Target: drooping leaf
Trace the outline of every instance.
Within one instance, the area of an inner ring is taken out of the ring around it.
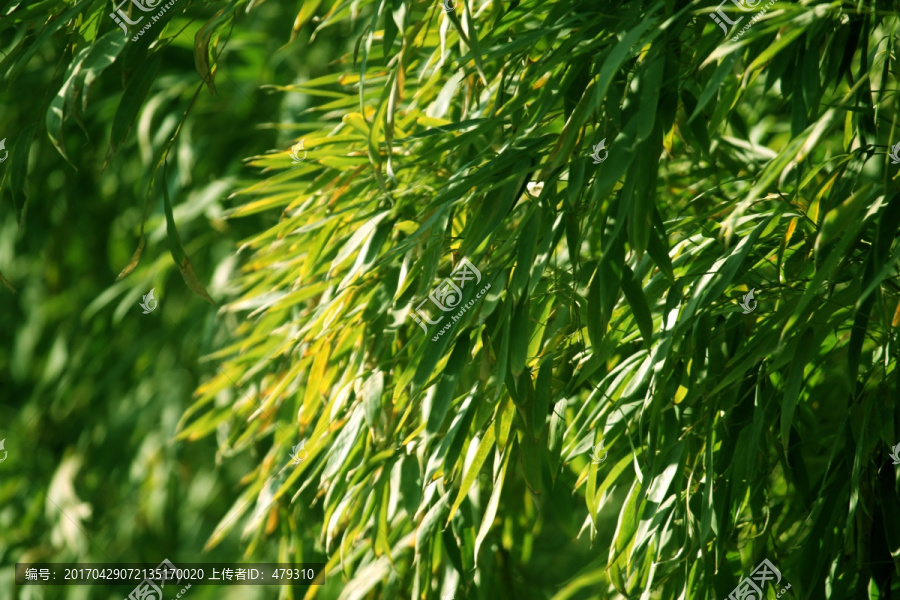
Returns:
[[[168,185],[164,170],[163,184],[162,186],[167,227],[166,229],[170,252],[185,282],[190,289],[213,305],[218,306],[208,294],[197,276],[189,259],[183,248],[176,226],[171,205],[168,194]]]

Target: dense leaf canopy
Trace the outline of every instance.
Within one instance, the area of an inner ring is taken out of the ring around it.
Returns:
[[[891,450],[897,443],[900,212],[896,2],[782,2],[451,0],[177,1],[153,22],[136,1],[121,10],[134,25],[117,25],[110,2],[49,0],[0,8],[7,162],[0,164],[0,325],[9,343],[0,348],[0,431],[12,459],[0,466],[0,556],[5,564],[43,560],[237,560],[326,563],[321,586],[248,590],[245,596],[345,600],[454,597],[488,599],[725,598],[765,559],[780,572],[766,592],[793,598],[887,598],[900,592],[900,500]],[[160,308],[147,316],[137,304],[153,288]],[[0,568],[0,585],[12,585],[12,568]],[[190,597],[219,597],[214,589],[198,588]]]

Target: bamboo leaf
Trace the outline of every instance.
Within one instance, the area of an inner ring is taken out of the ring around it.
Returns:
[[[474,483],[484,463],[495,444],[494,432],[494,428],[490,427],[486,431],[483,437],[478,442],[477,449],[471,462],[468,466],[465,472],[455,500],[452,505],[449,512],[446,523],[448,524],[453,517]],[[474,438],[472,444],[478,439]]]
[[[190,289],[213,305],[217,306],[207,292],[197,276],[189,259],[183,248],[176,226],[168,193],[165,171],[162,186],[167,227],[166,230],[171,254],[184,280]]]
[[[643,337],[644,343],[647,348],[651,346],[653,339],[653,326],[651,312],[642,288],[640,284],[636,279],[634,274],[627,265],[623,265],[622,278],[622,290],[632,309],[633,315]]]

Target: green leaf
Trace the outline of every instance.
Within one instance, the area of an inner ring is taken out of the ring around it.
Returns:
[[[114,281],[118,282],[130,274],[137,267],[145,245],[145,237],[143,231],[143,222],[139,239],[138,245],[131,258],[124,268],[120,272]]]
[[[29,158],[33,141],[37,130],[36,125],[29,125],[23,129],[16,139],[13,148],[8,152],[12,155],[10,159],[11,183],[11,191],[20,235],[24,232],[24,226],[27,216],[29,195],[28,190],[28,174]]]
[[[73,60],[66,75],[66,80],[51,103],[46,115],[46,124],[48,135],[54,145],[66,161],[72,164],[64,148],[63,130],[66,107],[73,103],[77,95],[86,95],[85,86],[89,88],[92,82],[108,67],[115,61],[128,39],[123,37],[120,31],[116,29],[108,32],[93,44],[85,46]]]
[[[523,472],[525,476],[525,481],[532,493],[536,494],[540,494],[543,488],[542,479],[542,469],[547,451],[546,434],[539,437],[534,436],[526,430],[520,431],[520,450],[522,461]]]
[[[819,234],[816,239],[815,248],[817,256],[822,248],[836,239],[845,228],[856,219],[857,214],[867,205],[870,198],[870,193],[874,184],[870,183],[864,185],[840,205],[831,210],[825,215]]]
[[[529,308],[528,298],[524,298],[513,310],[513,314],[510,332],[510,371],[514,377],[518,377],[524,370],[527,357],[528,342],[530,337]]]
[[[431,433],[435,433],[440,430],[453,398],[462,369],[469,360],[469,336],[461,336],[457,341],[444,369],[435,393],[430,402],[426,401],[424,409],[424,416],[427,424],[426,430]]]
[[[593,345],[598,346],[605,335],[614,308],[618,300],[623,276],[623,270],[624,262],[619,262],[623,257],[624,249],[622,245],[616,245],[603,255],[592,277],[589,288],[587,304],[588,308],[588,332]]]
[[[418,462],[414,456],[404,456],[396,463],[394,471],[399,471],[399,491],[403,506],[408,515],[415,515],[419,507],[422,497],[421,488],[421,476]]]
[[[724,58],[708,81],[693,111],[688,120],[689,125],[698,116],[708,103],[716,94],[720,90],[722,82],[730,75],[732,75],[734,65],[738,57],[737,53],[731,53]]]
[[[364,414],[366,423],[370,429],[374,429],[382,410],[382,396],[384,392],[384,374],[380,371],[375,370],[366,382],[361,391],[364,408]]]
[[[471,462],[467,467],[455,500],[449,512],[446,523],[448,524],[455,514],[457,510],[464,500],[475,481],[484,463],[495,444],[494,431],[494,427],[489,427],[485,432],[483,437],[479,442],[474,457]],[[478,438],[474,438],[471,443],[475,443]]]
[[[156,79],[160,66],[162,58],[160,54],[155,54],[139,67],[126,88],[119,103],[113,121],[110,139],[110,148],[106,159],[107,165],[112,155],[125,140],[141,109],[152,84]]]
[[[10,83],[14,82],[23,68],[27,65],[34,53],[41,49],[46,48],[49,40],[57,31],[68,24],[88,6],[94,3],[94,0],[82,0],[68,7],[68,10],[54,18],[47,19],[44,13],[39,23],[44,27],[40,34],[34,42],[29,45],[28,49],[16,57],[15,63],[9,72],[8,79]],[[127,38],[118,33],[119,37],[126,41]]]
[[[297,37],[301,28],[312,18],[318,8],[321,4],[322,0],[307,0],[302,3],[301,8],[293,24],[289,43],[294,41]]]
[[[0,273],[0,283],[1,283],[11,291],[11,292],[16,293],[16,290],[10,283],[3,275],[1,271]]]
[[[607,93],[608,88],[616,73],[621,67],[630,53],[632,48],[641,36],[651,27],[659,24],[649,15],[644,15],[643,20],[626,34],[621,39],[610,52],[604,61],[599,74],[594,92],[594,106],[600,107]]]
[[[807,29],[798,26],[779,34],[773,43],[769,44],[755,59],[745,70],[747,73],[751,73],[770,61],[783,49],[793,42],[797,38],[805,33]]]
[[[417,365],[411,384],[411,393],[414,395],[421,391],[426,382],[431,378],[438,363],[444,355],[444,351],[451,340],[452,334],[452,329],[445,332],[438,337],[437,334],[440,330],[436,324],[431,332],[431,337],[424,338],[422,344],[422,356]],[[441,326],[446,326],[448,318],[440,323]]]
[[[546,424],[547,419],[551,403],[553,366],[554,362],[554,355],[552,354],[544,358],[540,366],[535,386],[533,413],[533,433],[535,437],[539,437]]]
[[[637,529],[638,521],[642,512],[642,507],[639,509],[638,505],[641,494],[641,483],[635,480],[620,512],[615,532],[613,536],[614,543],[610,548],[608,565],[612,565],[616,560],[627,548]]]
[[[528,283],[530,274],[534,264],[537,239],[541,224],[543,213],[540,206],[536,206],[524,226],[516,245],[516,266],[509,287],[511,297],[518,302],[521,298]]]
[[[216,307],[217,305],[208,294],[196,274],[190,261],[183,248],[176,226],[171,205],[168,194],[167,181],[164,168],[164,175],[162,188],[164,199],[164,207],[167,225],[166,230],[171,254],[184,280],[190,289]]]
[[[210,65],[210,59],[217,46],[219,28],[228,24],[227,20],[237,7],[233,2],[230,7],[221,9],[202,26],[195,34],[194,51],[195,67],[201,79],[213,95],[217,94],[214,81],[215,67]]]
[[[623,265],[622,278],[622,288],[624,295],[632,309],[632,313],[643,338],[645,347],[649,348],[652,344],[653,338],[653,324],[650,309],[643,291],[640,284],[636,279],[634,274],[627,265]]]
[[[669,254],[669,249],[664,227],[660,221],[658,224],[659,230],[656,228],[650,228],[647,251],[658,267],[666,276],[670,282],[674,282],[675,276],[671,260]],[[656,216],[658,219],[658,212]]]
[[[323,479],[328,479],[336,475],[344,463],[349,458],[351,452],[362,440],[363,435],[360,427],[364,418],[363,411],[356,408],[350,418],[341,429],[334,442],[329,449],[328,458],[322,476]]]
[[[500,497],[502,492],[509,460],[512,453],[506,450],[500,470],[493,482],[491,494],[484,512],[484,515],[476,537],[474,555],[476,566],[480,552],[480,549],[492,526],[498,510]]]

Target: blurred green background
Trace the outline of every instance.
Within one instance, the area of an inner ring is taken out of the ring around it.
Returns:
[[[67,163],[48,138],[43,116],[87,26],[83,21],[37,44],[35,53],[14,80],[8,69],[0,103],[0,138],[5,137],[10,159],[0,164],[0,271],[16,289],[0,291],[0,434],[9,456],[0,464],[0,598],[122,598],[131,590],[120,585],[115,594],[94,586],[13,588],[14,562],[241,562],[243,549],[236,533],[208,552],[202,551],[206,541],[237,495],[239,480],[254,458],[218,456],[214,437],[192,443],[172,439],[195,388],[217,370],[213,361],[204,358],[230,341],[236,322],[217,316],[216,309],[189,290],[170,257],[162,199],[157,191],[149,202],[145,245],[137,270],[114,284],[139,244],[140,229],[151,180],[163,181],[156,169],[161,150],[187,112],[178,140],[171,151],[169,174],[178,230],[197,273],[220,302],[234,292],[228,287],[237,259],[237,241],[275,219],[269,215],[232,222],[223,220],[230,192],[251,172],[243,159],[272,149],[290,147],[296,131],[268,121],[291,121],[302,127],[304,98],[263,88],[326,75],[329,63],[351,47],[345,33],[331,28],[309,45],[309,27],[289,46],[288,9],[273,2],[241,16],[220,54],[215,95],[205,88],[194,64],[194,37],[211,13],[213,5],[183,1],[167,27],[158,26],[142,37],[161,37],[151,57],[105,74],[78,96],[78,115],[66,115],[63,143],[73,164]],[[150,73],[142,111],[114,150],[110,134],[123,99],[123,81]],[[63,3],[36,6],[34,23],[0,16],[0,46],[8,60],[48,20],[37,9],[59,16]],[[250,587],[192,587],[190,598],[272,598],[272,589]],[[15,156],[25,154],[30,165],[26,199],[13,197]],[[138,306],[143,296],[153,289],[159,306],[147,315]],[[91,20],[108,30],[112,22],[105,14]],[[263,553],[277,562],[276,547]]]

